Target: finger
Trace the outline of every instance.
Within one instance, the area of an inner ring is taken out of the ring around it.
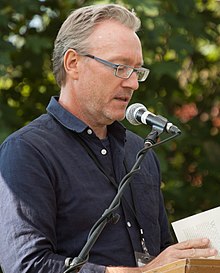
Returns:
[[[204,248],[206,249],[197,248],[199,249],[194,248],[188,249],[187,249],[179,251],[179,255],[178,255],[180,259],[187,258],[201,258],[201,257],[205,258],[218,255],[217,254],[217,250],[216,249]]]
[[[182,250],[186,249],[199,248],[203,248],[209,246],[210,240],[207,238],[202,238],[198,239],[194,239],[181,242],[175,245],[176,249]]]

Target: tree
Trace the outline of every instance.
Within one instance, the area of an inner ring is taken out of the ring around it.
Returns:
[[[158,148],[157,152],[160,158],[164,182],[163,187],[167,210],[171,221],[217,206],[219,202],[215,192],[218,192],[220,173],[218,169],[218,160],[220,153],[220,145],[218,144],[220,124],[219,82],[220,66],[219,27],[220,3],[216,1],[167,1],[130,1],[129,3],[142,18],[143,27],[139,34],[142,40],[146,65],[152,70],[146,83],[140,87],[140,91],[135,94],[133,101],[139,101],[147,105],[150,110],[165,116],[179,126],[182,131],[181,137]],[[146,135],[146,127],[137,128],[136,132],[142,135]]]

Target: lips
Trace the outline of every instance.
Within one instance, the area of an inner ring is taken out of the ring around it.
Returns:
[[[128,96],[119,96],[115,97],[115,99],[125,102],[129,102],[130,101],[130,97]]]

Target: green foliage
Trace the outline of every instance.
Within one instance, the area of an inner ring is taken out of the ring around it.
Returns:
[[[163,177],[163,189],[167,210],[171,221],[220,205],[218,198],[220,178],[218,162],[220,155],[219,132],[220,126],[220,2],[213,0],[135,0],[113,1],[48,0],[38,1],[23,0],[19,1],[11,0],[10,3],[2,0],[0,10],[0,25],[1,29],[0,56],[0,142],[10,133],[44,112],[51,95],[58,94],[59,90],[55,83],[51,70],[51,57],[54,39],[61,24],[70,11],[83,5],[94,3],[122,3],[131,8],[142,18],[142,28],[138,34],[142,41],[145,66],[150,68],[151,72],[148,80],[140,85],[140,89],[134,93],[133,102],[140,102],[146,105],[150,110],[165,116],[180,127],[183,133],[179,138],[162,146],[158,147],[156,151],[160,159]],[[130,125],[125,121],[126,126],[144,137],[148,134],[149,129],[144,126],[135,127]]]
[[[220,125],[220,82],[219,78],[220,72],[220,42],[219,38],[220,28],[220,3],[216,1],[167,1],[142,1],[136,4],[136,12],[142,17],[143,27],[139,34],[143,43],[143,51],[146,65],[151,69],[149,80],[140,86],[140,91],[136,92],[133,101],[139,101],[147,105],[150,110],[165,116],[179,126],[183,132],[180,138],[157,148],[158,153],[161,163],[163,178],[163,191],[170,220],[172,221],[219,205],[219,201],[215,192],[219,191],[220,172],[218,165],[218,159],[220,155],[219,135]],[[147,133],[144,127],[135,131],[143,136]],[[131,125],[130,129],[135,130]],[[131,6],[134,1],[130,1]]]

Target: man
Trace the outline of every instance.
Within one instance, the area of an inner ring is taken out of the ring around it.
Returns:
[[[55,77],[61,88],[59,97],[53,97],[47,108],[48,112],[13,134],[2,144],[0,152],[0,169],[1,173],[0,194],[0,262],[5,273],[38,272],[52,273],[63,272],[65,268],[65,260],[69,257],[77,257],[86,242],[90,229],[108,207],[116,194],[118,184],[134,164],[137,152],[143,147],[143,139],[126,130],[118,121],[124,118],[126,109],[134,91],[138,89],[140,81],[144,81],[149,73],[148,69],[142,68],[143,60],[141,44],[136,32],[140,26],[140,21],[134,14],[121,6],[110,4],[85,7],[71,13],[60,29],[54,46],[53,63]],[[142,163],[141,171],[136,174],[124,193],[120,207],[116,211],[120,216],[116,224],[110,223],[105,227],[90,252],[89,259],[79,272],[105,272],[109,273],[140,272],[186,257],[206,257],[215,255],[215,250],[209,248],[207,239],[199,239],[173,245],[168,227],[167,219],[160,190],[160,175],[159,164],[155,155],[151,150]],[[140,267],[136,267],[138,255],[149,256],[157,258]]]

